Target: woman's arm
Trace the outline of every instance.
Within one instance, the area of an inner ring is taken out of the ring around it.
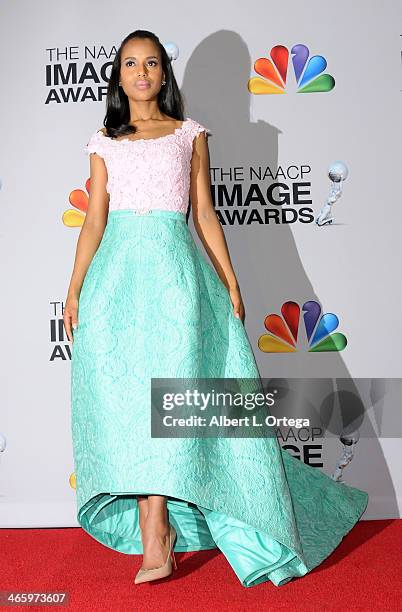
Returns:
[[[214,266],[219,277],[228,289],[234,308],[234,314],[244,321],[244,307],[237,279],[233,269],[224,233],[214,208],[211,196],[209,170],[209,151],[205,132],[201,132],[194,140],[190,179],[190,194],[194,226]]]
[[[103,159],[97,153],[90,153],[90,192],[87,212],[78,239],[74,264],[65,305],[63,318],[68,340],[73,341],[71,327],[75,328],[78,323],[77,317],[78,313],[78,301],[82,285],[88,268],[90,264],[102,238],[107,221],[109,195],[106,191],[107,177],[107,170]]]

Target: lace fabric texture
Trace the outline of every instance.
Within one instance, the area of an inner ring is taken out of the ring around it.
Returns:
[[[132,209],[145,212],[151,209],[170,210],[186,213],[188,205],[190,181],[190,169],[194,138],[202,131],[208,132],[207,128],[190,118],[186,118],[180,127],[171,134],[153,139],[133,139],[129,137],[117,140],[106,137],[101,130],[96,130],[85,147],[86,154],[96,153],[104,159],[108,175],[106,190],[110,195],[109,210]]]

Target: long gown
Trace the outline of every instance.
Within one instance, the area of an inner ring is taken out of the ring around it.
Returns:
[[[104,235],[86,273],[79,298],[78,323],[72,347],[71,376],[71,423],[76,482],[77,520],[84,530],[100,543],[124,554],[143,553],[136,494],[160,494],[168,497],[169,520],[177,530],[175,552],[219,548],[245,588],[268,580],[277,586],[308,573],[328,556],[360,518],[367,505],[368,493],[331,479],[317,468],[310,467],[281,448],[276,438],[161,438],[151,437],[150,378],[225,377],[258,378],[259,372],[242,320],[235,317],[228,290],[196,244],[186,222],[189,193],[191,160],[194,140],[206,128],[189,117],[172,134],[154,139],[110,139],[99,130],[94,133],[85,147],[87,153],[96,153],[105,160],[108,175],[109,211]]]

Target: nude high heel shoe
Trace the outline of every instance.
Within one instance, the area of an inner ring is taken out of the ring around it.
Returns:
[[[162,578],[169,576],[173,572],[172,565],[172,560],[173,562],[174,569],[177,569],[177,565],[173,549],[175,541],[177,535],[174,527],[169,524],[170,528],[169,533],[169,550],[166,562],[161,566],[156,568],[148,569],[141,569],[138,571],[134,581],[136,585],[137,584]]]

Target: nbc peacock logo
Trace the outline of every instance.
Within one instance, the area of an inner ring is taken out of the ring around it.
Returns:
[[[259,349],[266,353],[283,353],[298,352],[297,348],[300,317],[300,307],[295,301],[286,301],[281,308],[281,316],[276,314],[268,314],[264,321],[264,326],[269,333],[265,333],[258,338],[258,345]],[[316,301],[306,301],[302,307],[304,323],[308,344],[308,352],[320,352],[341,351],[347,346],[347,339],[343,333],[333,333],[339,325],[339,319],[335,314],[331,313],[322,314],[321,307]]]
[[[323,56],[319,55],[310,56],[310,52],[307,46],[302,44],[292,46],[291,52],[293,68],[297,87],[297,93],[308,93],[327,92],[333,89],[335,85],[335,79],[331,74],[322,74],[327,67],[327,61]],[[254,64],[254,70],[261,76],[249,78],[248,89],[252,94],[286,94],[289,60],[289,50],[284,45],[275,45],[270,52],[270,58],[264,57],[257,59]]]
[[[62,219],[63,223],[68,227],[82,227],[88,208],[90,185],[90,181],[89,177],[85,183],[86,192],[81,189],[74,189],[69,196],[69,202],[75,208],[71,208],[63,212]]]

